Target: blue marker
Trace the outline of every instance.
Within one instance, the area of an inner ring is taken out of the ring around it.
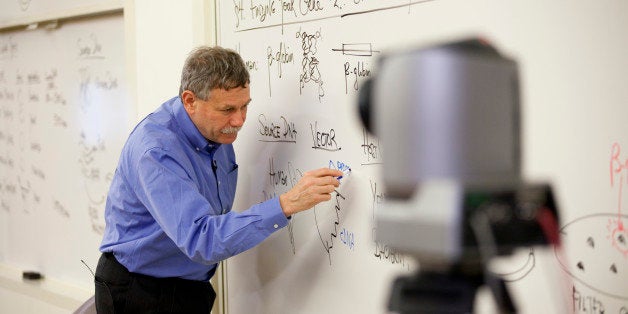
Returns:
[[[344,175],[342,176],[337,177],[338,180],[342,179],[344,176],[350,174],[351,170],[351,168],[345,168],[347,169],[343,169],[342,171]]]

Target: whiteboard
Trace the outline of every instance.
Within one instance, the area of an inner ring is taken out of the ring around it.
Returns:
[[[58,29],[9,32],[0,34],[0,220],[2,224],[0,234],[0,261],[19,269],[39,271],[46,277],[52,277],[78,287],[93,289],[93,276],[80,260],[95,268],[99,254],[98,250],[104,227],[104,203],[107,191],[121,148],[135,118],[135,109],[129,103],[125,74],[124,26],[122,14],[64,23]]]
[[[496,263],[495,268],[506,277],[522,313],[587,312],[625,313],[628,308],[628,253],[625,209],[628,150],[628,89],[624,88],[628,78],[628,1],[549,1],[453,0],[417,1],[315,0],[265,1],[223,0],[218,2],[219,45],[239,50],[250,69],[252,101],[244,130],[235,144],[240,170],[235,208],[244,208],[290,189],[304,171],[318,167],[349,168],[353,169],[329,202],[294,216],[288,227],[275,234],[259,246],[227,261],[227,307],[230,313],[384,313],[391,281],[397,274],[410,272],[416,267],[411,260],[374,241],[373,214],[377,204],[384,199],[379,171],[382,158],[377,139],[365,133],[356,116],[356,96],[364,80],[375,73],[376,58],[386,51],[479,35],[489,40],[506,55],[518,61],[521,79],[523,175],[531,181],[548,181],[553,185],[560,208],[564,251],[524,248],[517,255]]]
[[[0,26],[13,26],[17,24],[32,23],[57,19],[78,15],[86,15],[108,10],[117,9],[121,8],[121,1],[111,0],[83,0],[79,1],[65,0],[48,1],[44,0],[2,0],[0,5],[2,10],[0,10]]]

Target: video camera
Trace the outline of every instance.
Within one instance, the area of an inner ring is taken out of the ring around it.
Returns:
[[[360,116],[366,128],[380,139],[383,160],[382,175],[386,198],[377,212],[375,220],[376,239],[416,259],[421,266],[417,274],[398,278],[394,284],[388,310],[399,313],[472,313],[476,289],[485,284],[489,286],[501,311],[510,313],[515,312],[515,307],[502,280],[487,269],[488,263],[494,257],[508,255],[520,247],[558,243],[558,214],[551,187],[547,184],[530,184],[523,181],[521,174],[521,122],[518,69],[516,62],[503,56],[485,40],[471,39],[406,50],[386,53],[378,61],[375,75],[362,86],[358,100]]]

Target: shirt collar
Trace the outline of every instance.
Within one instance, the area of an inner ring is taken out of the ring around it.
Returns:
[[[213,154],[214,151],[219,148],[221,144],[206,139],[199,131],[190,118],[188,114],[185,110],[182,103],[180,97],[176,97],[173,107],[173,112],[175,119],[180,127],[183,133],[192,146],[198,151],[202,150]]]

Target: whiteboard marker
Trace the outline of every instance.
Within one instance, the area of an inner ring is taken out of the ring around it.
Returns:
[[[337,180],[339,180],[343,178],[345,176],[350,174],[351,170],[351,168],[346,168],[348,169],[345,169],[341,172],[343,172],[343,175],[338,177],[337,176]]]

